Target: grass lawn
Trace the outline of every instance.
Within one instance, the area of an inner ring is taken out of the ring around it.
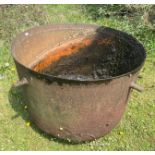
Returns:
[[[106,18],[104,17],[94,20],[90,17],[89,12],[83,11],[80,5],[28,5],[18,6],[0,6],[0,134],[0,150],[155,150],[155,32],[154,32],[143,25],[143,21],[138,15],[132,18],[124,17],[114,17]],[[29,122],[29,117],[25,106],[21,99],[20,90],[10,93],[10,89],[13,83],[18,79],[15,67],[10,52],[11,41],[16,34],[27,29],[35,26],[50,23],[92,23],[111,27],[128,32],[137,38],[141,42],[142,42],[147,52],[147,58],[144,66],[140,73],[141,77],[137,82],[145,88],[145,90],[142,94],[135,91],[132,92],[129,102],[121,122],[106,136],[91,142],[79,144],[69,144],[52,137],[41,131],[31,122]]]

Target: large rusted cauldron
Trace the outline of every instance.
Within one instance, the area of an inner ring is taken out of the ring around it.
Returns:
[[[68,24],[64,25],[53,25],[36,27],[19,34],[12,44],[12,53],[17,69],[19,80],[15,86],[23,86],[25,98],[28,100],[27,103],[29,113],[32,120],[36,125],[44,131],[54,136],[78,142],[95,139],[106,134],[114,128],[120,120],[124,111],[130,94],[131,88],[142,91],[141,87],[135,84],[136,79],[145,59],[145,51],[142,45],[133,37],[123,32],[105,27],[101,27],[94,25],[73,25]],[[50,64],[54,65],[49,69]]]

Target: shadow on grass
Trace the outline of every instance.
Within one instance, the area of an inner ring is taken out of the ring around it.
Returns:
[[[25,122],[25,123],[29,121],[30,120],[31,120],[28,112],[26,108],[26,104],[27,102],[25,98],[24,99],[23,90],[25,90],[21,87],[16,87],[16,88],[12,86],[9,91],[8,98],[11,105],[14,110],[17,114],[12,117],[11,119],[13,120],[19,117],[22,117]],[[74,145],[80,144],[78,143],[74,142],[70,142],[70,141],[57,138],[48,134],[44,132],[40,129],[33,123],[30,124],[32,125],[30,125],[33,130],[38,133],[43,137],[48,139],[49,141],[54,140],[52,141],[61,143],[65,144]],[[85,142],[80,142],[81,145],[83,143],[87,143]]]

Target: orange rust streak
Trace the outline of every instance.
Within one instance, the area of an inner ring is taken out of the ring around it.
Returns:
[[[105,39],[103,40],[98,40],[98,45],[101,45],[106,44],[107,45],[112,43],[112,40],[110,39]]]
[[[83,40],[83,41],[79,43],[69,44],[68,46],[61,48],[56,49],[54,53],[52,52],[51,52],[38,64],[33,67],[34,72],[35,71],[39,71],[38,72],[43,70],[44,69],[50,65],[48,64],[54,63],[52,62],[58,61],[61,57],[70,55],[74,53],[78,52],[79,49],[89,45],[91,44],[93,40],[87,39]]]
[[[112,43],[112,40],[110,39],[101,39],[103,40],[96,39],[92,40],[94,39],[85,39],[81,41],[77,43],[78,42],[71,44],[71,43],[62,48],[63,47],[60,47],[51,52],[39,63],[33,67],[33,70],[39,72],[46,68],[47,67],[52,63],[59,60],[61,57],[70,55],[74,53],[78,52],[79,49],[89,45],[93,43],[92,42],[96,41],[98,45],[104,45],[102,44],[108,45]]]

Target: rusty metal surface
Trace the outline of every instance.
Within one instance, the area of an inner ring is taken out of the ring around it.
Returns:
[[[72,40],[74,38],[68,36],[75,34],[77,38],[87,31],[86,35],[90,33],[94,33],[99,26],[87,25],[49,25],[49,26],[34,28],[19,35],[12,45],[12,52],[16,65],[18,73],[20,79],[25,78],[27,79],[29,84],[25,87],[24,86],[25,97],[28,101],[28,108],[32,121],[40,128],[46,132],[60,138],[67,139],[77,142],[96,139],[97,138],[103,136],[109,132],[117,125],[121,118],[125,109],[130,93],[132,82],[136,81],[139,72],[145,60],[145,52],[139,43],[135,42],[135,44],[138,44],[137,50],[142,49],[142,54],[144,58],[136,68],[131,71],[119,76],[107,79],[92,80],[90,81],[87,80],[83,81],[65,79],[50,75],[45,75],[37,72],[31,69],[41,58],[48,55],[48,51],[60,42],[65,43]],[[128,40],[131,37],[124,33],[123,34]],[[67,38],[64,41],[64,36]]]
[[[74,141],[92,140],[99,137],[104,135],[110,131],[118,123],[121,118],[126,106],[129,91],[130,83],[135,77],[129,77],[125,76],[111,81],[107,81],[107,83],[97,84],[84,84],[80,85],[68,84],[59,85],[58,83],[54,82],[51,84],[47,84],[46,81],[39,80],[35,78],[31,78],[30,84],[27,88],[26,93],[29,101],[28,108],[34,122],[41,128],[48,133],[52,134],[52,135],[66,139],[70,139]]]

